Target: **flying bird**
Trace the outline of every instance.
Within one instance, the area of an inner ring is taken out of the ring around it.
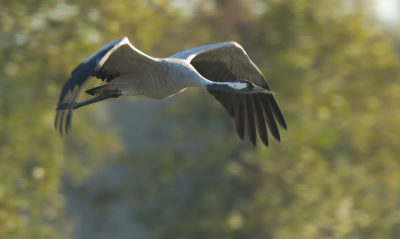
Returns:
[[[145,97],[156,99],[163,99],[183,91],[188,87],[199,87],[205,89],[216,98],[235,120],[238,135],[243,141],[246,127],[249,139],[254,146],[256,145],[256,126],[261,140],[268,147],[268,140],[267,125],[273,137],[280,142],[280,136],[276,121],[284,128],[287,128],[284,118],[262,73],[250,59],[242,47],[237,42],[225,42],[200,47],[177,53],[167,58],[153,58],[143,53],[137,49],[129,42],[128,38],[124,37],[111,42],[85,60],[74,70],[62,89],[59,99],[55,121],[55,126],[62,136],[64,130],[67,134],[71,129],[71,123],[73,110],[96,102],[125,95]],[[102,80],[102,84],[86,91],[86,93],[94,96],[93,98],[77,103],[76,99],[81,89],[90,76],[95,77]]]

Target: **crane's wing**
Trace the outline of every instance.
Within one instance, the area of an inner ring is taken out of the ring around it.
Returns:
[[[141,52],[131,45],[128,38],[124,37],[116,40],[108,44],[82,62],[76,69],[72,71],[71,76],[65,84],[61,92],[58,103],[58,107],[65,103],[70,103],[74,102],[78,95],[81,88],[91,75],[103,81],[111,82],[115,78],[122,74],[127,74],[140,71],[146,71],[156,60]],[[65,109],[67,110],[58,110],[55,119],[55,127],[62,135],[62,131],[65,130],[67,134],[71,127],[72,114],[72,110]]]
[[[187,59],[202,76],[212,81],[219,82],[225,82],[246,79],[251,82],[260,87],[270,90],[262,73],[250,59],[242,47],[237,42],[225,42],[196,48],[175,54],[171,58]],[[208,90],[225,108],[228,112],[235,120],[237,133],[242,140],[244,138],[245,128],[245,124],[247,129],[249,138],[252,144],[256,145],[256,124],[261,140],[268,147],[268,141],[267,126],[274,137],[280,141],[280,135],[275,119],[283,128],[287,128],[284,118],[273,96],[264,94],[242,95],[224,91]]]

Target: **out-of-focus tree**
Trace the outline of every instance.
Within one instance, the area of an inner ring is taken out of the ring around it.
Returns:
[[[288,131],[282,131],[282,143],[271,142],[268,149],[261,145],[255,150],[247,143],[238,142],[233,126],[233,122],[219,104],[205,92],[193,90],[190,99],[185,94],[165,111],[161,129],[170,123],[169,130],[159,131],[171,135],[167,150],[128,157],[126,164],[132,166],[134,177],[129,183],[138,217],[155,238],[394,238],[400,237],[400,167],[398,159],[400,154],[400,83],[399,60],[391,43],[367,15],[361,1],[315,0],[279,0],[258,2],[260,9],[250,9],[246,1],[209,1],[205,10],[199,9],[188,24],[188,30],[197,40],[189,41],[188,46],[231,40],[240,42],[261,70],[272,88],[287,120]]]
[[[72,69],[103,45],[119,37],[128,36],[132,42],[142,50],[147,52],[153,50],[162,38],[171,32],[170,28],[179,17],[174,11],[169,10],[168,5],[162,1],[152,5],[142,1],[121,0],[117,1],[52,1],[46,0],[24,1],[9,1],[1,0],[0,5],[0,168],[0,238],[62,238],[73,229],[73,223],[65,219],[63,214],[64,198],[59,191],[61,176],[68,173],[76,179],[81,179],[101,166],[105,159],[115,158],[121,148],[114,130],[105,130],[101,127],[107,122],[99,108],[94,112],[95,107],[89,107],[80,111],[75,115],[72,134],[67,138],[61,138],[53,128],[54,110],[62,86],[69,76]]]
[[[60,176],[68,172],[76,178],[83,178],[100,166],[105,158],[115,158],[120,149],[115,132],[109,128],[104,112],[94,106],[80,109],[75,115],[72,134],[67,138],[60,138],[52,126],[55,106],[60,89],[74,67],[104,44],[119,37],[127,36],[137,48],[155,57],[163,57],[188,48],[223,41],[234,40],[241,43],[267,79],[287,120],[289,131],[282,131],[282,144],[271,141],[268,149],[260,145],[255,149],[247,142],[240,142],[234,130],[233,121],[218,103],[205,91],[192,89],[176,97],[178,101],[165,109],[157,129],[162,138],[169,137],[164,149],[133,154],[123,162],[124,169],[130,170],[132,177],[112,192],[131,195],[135,215],[153,238],[400,238],[399,202],[400,198],[399,139],[400,104],[399,61],[391,44],[367,16],[360,1],[273,0],[269,1],[246,0],[204,0],[195,9],[193,16],[185,17],[170,9],[167,1],[116,0],[112,1],[3,1],[0,6],[0,238],[62,238],[75,226],[63,216],[64,197],[59,193]]]

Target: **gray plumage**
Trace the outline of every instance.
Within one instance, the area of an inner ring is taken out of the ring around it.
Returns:
[[[188,87],[200,87],[208,90],[226,109],[231,116],[235,119],[238,136],[243,140],[246,126],[249,138],[254,146],[256,142],[256,125],[263,144],[268,145],[267,125],[275,139],[280,140],[280,136],[275,120],[286,130],[286,124],[282,114],[262,74],[249,58],[241,46],[234,42],[226,42],[196,48],[178,53],[167,58],[153,58],[141,52],[131,45],[127,38],[121,38],[110,43],[88,58],[72,72],[71,77],[64,86],[60,95],[55,122],[55,126],[61,134],[64,130],[67,134],[71,128],[72,113],[74,109],[109,98],[114,98],[124,95],[140,96],[156,99],[161,99],[169,97],[184,90]],[[96,96],[93,98],[79,103],[75,101],[81,88],[90,76],[94,76],[106,83],[86,91],[89,94]]]

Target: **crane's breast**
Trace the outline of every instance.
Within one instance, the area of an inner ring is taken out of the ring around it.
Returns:
[[[186,77],[183,71],[175,69],[178,68],[170,65],[164,65],[160,64],[160,66],[155,68],[150,71],[144,72],[138,72],[119,76],[111,82],[109,84],[111,89],[119,90],[125,95],[139,96],[151,98],[156,99],[163,99],[171,96],[182,91],[191,84],[184,78]]]

